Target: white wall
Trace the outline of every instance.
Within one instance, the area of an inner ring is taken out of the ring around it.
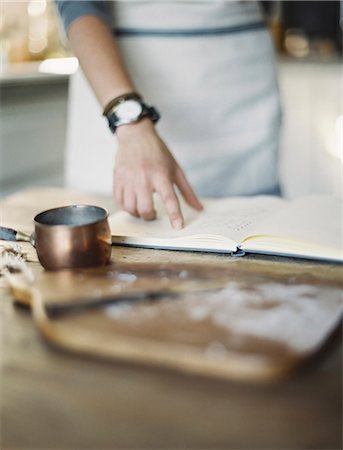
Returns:
[[[335,130],[337,119],[342,113],[342,92],[343,75],[341,62],[332,63],[290,62],[283,61],[279,65],[279,76],[280,88],[283,100],[284,118],[283,138],[281,144],[281,175],[282,183],[286,196],[293,197],[309,193],[331,193],[342,196],[343,155],[342,142],[342,128]],[[340,143],[337,141],[340,133]]]

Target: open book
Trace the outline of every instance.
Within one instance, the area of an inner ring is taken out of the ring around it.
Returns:
[[[135,218],[122,211],[111,215],[109,219],[113,244],[180,250],[233,253],[258,253],[337,261],[343,261],[343,202],[336,198],[323,195],[311,195],[291,201],[271,196],[243,197],[216,199],[201,199],[205,209],[199,213],[182,203],[182,208],[185,220],[185,227],[181,230],[172,229],[165,211],[161,205],[157,205],[157,220],[150,222]]]

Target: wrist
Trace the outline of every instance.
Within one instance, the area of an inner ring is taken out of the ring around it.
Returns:
[[[118,96],[111,99],[105,106],[103,112],[103,116],[108,116],[109,112],[114,108],[120,104],[128,100],[132,100],[141,101],[143,100],[141,95],[138,93],[134,91],[128,91],[130,92],[125,92]]]
[[[152,106],[147,105],[139,94],[135,92],[127,93],[115,98],[106,105],[103,114],[107,118],[109,127],[113,133],[116,133],[120,127],[133,124],[140,122],[145,118],[149,118],[154,123],[158,121],[160,117],[159,112]]]
[[[132,137],[136,137],[143,134],[148,133],[154,133],[156,132],[154,124],[152,120],[147,117],[145,117],[137,122],[132,123],[120,126],[116,131],[117,138],[120,140]]]

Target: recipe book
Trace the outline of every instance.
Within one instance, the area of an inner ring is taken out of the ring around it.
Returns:
[[[274,196],[238,197],[214,199],[201,199],[205,210],[198,212],[181,202],[185,223],[184,229],[179,230],[172,229],[167,214],[161,203],[155,202],[157,217],[156,221],[147,221],[134,217],[123,211],[111,215],[109,219],[113,244],[141,247],[210,252],[220,252],[233,254],[256,253],[335,261],[343,261],[342,223],[343,203],[340,199],[324,195],[311,195],[290,201]]]

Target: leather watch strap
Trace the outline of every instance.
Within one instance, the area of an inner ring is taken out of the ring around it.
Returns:
[[[103,113],[104,116],[107,116],[112,109],[120,103],[121,103],[128,100],[133,100],[142,101],[143,99],[141,95],[135,92],[129,92],[131,93],[126,93],[119,96],[111,100],[105,107]]]

